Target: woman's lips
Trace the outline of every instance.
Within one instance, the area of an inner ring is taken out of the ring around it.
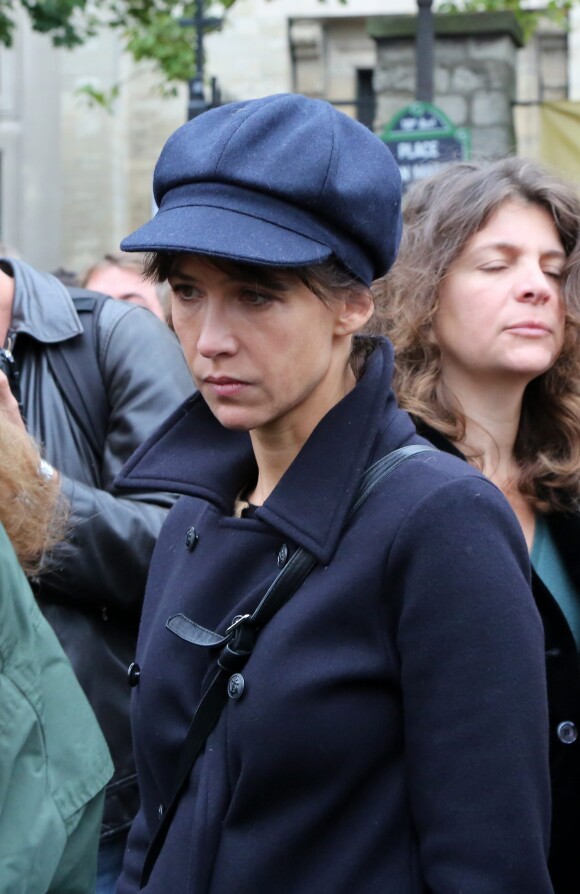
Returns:
[[[226,377],[208,377],[204,379],[204,383],[212,392],[218,396],[224,397],[235,396],[250,384],[244,381]]]
[[[550,327],[546,324],[534,321],[521,321],[508,327],[508,331],[518,334],[526,335],[534,337],[540,337],[550,333],[551,331]]]

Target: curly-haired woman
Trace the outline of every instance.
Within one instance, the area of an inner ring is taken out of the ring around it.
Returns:
[[[512,158],[486,164],[458,164],[414,185],[406,198],[404,236],[398,259],[390,273],[374,287],[381,327],[394,342],[397,358],[395,384],[400,404],[411,412],[421,432],[440,448],[460,456],[485,473],[505,494],[519,520],[531,554],[534,596],[544,624],[550,712],[550,752],[553,799],[553,816],[550,867],[556,894],[577,892],[580,861],[580,678],[579,663],[580,625],[580,203],[573,188],[530,160]]]

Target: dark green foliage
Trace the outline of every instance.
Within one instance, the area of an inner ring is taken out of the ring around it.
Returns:
[[[438,11],[447,12],[513,12],[520,23],[526,38],[530,37],[534,32],[541,17],[547,17],[564,26],[567,24],[567,13],[578,0],[546,0],[543,10],[527,10],[523,8],[522,0],[449,0],[443,3]]]

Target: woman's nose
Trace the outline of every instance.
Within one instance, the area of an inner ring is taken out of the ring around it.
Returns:
[[[226,309],[213,306],[208,302],[202,317],[197,343],[198,350],[203,357],[211,358],[221,354],[231,354],[235,352],[237,343],[234,329]]]
[[[557,281],[551,279],[539,266],[537,269],[527,269],[521,281],[518,291],[518,296],[519,300],[526,301],[533,304],[543,304],[559,294],[559,289]]]

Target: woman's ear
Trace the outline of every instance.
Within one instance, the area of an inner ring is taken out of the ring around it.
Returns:
[[[343,299],[339,312],[337,315],[335,331],[337,335],[352,335],[361,330],[366,324],[374,312],[374,301],[370,289],[362,286],[361,288],[352,290],[346,299]]]

